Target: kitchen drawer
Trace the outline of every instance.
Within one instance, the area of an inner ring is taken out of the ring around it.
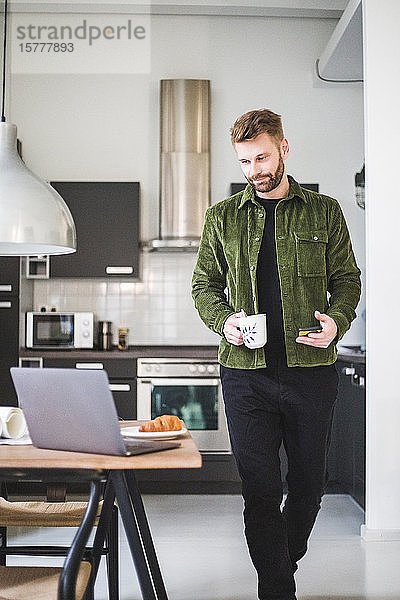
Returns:
[[[43,357],[43,367],[58,368],[104,369],[107,373],[118,415],[122,419],[130,420],[136,418],[136,360],[130,359],[87,360],[83,360],[60,358],[60,359]]]
[[[16,393],[10,374],[10,368],[18,365],[19,330],[18,326],[19,316],[19,297],[8,296],[0,296],[0,332],[1,337],[0,360],[0,388],[1,392],[0,399],[0,405],[11,406],[17,406],[18,404]]]
[[[112,392],[117,410],[118,415],[121,419],[128,420],[136,419],[136,379],[122,379],[124,380],[110,379],[110,388]]]
[[[47,358],[44,355],[43,360],[43,367],[66,368],[95,369],[104,369],[107,373],[110,380],[114,378],[136,378],[136,360],[132,359],[88,359],[79,359],[73,358],[69,359],[63,358]]]
[[[0,296],[18,296],[19,292],[20,278],[20,257],[0,257]]]

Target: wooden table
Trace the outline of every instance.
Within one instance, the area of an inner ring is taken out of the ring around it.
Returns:
[[[104,501],[93,545],[95,558],[94,572],[97,572],[105,536],[110,521],[113,504],[117,501],[138,578],[143,600],[168,600],[144,507],[134,472],[140,469],[170,469],[200,468],[202,463],[200,454],[189,433],[179,438],[181,447],[156,453],[151,453],[128,457],[48,450],[36,448],[32,446],[14,446],[0,445],[0,479],[7,480],[14,479],[68,481],[84,480],[105,482]],[[120,427],[136,425],[138,421],[124,421]]]

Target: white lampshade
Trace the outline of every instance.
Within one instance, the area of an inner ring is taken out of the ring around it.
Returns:
[[[73,219],[68,207],[60,195],[47,183],[42,180],[28,169],[18,155],[16,143],[17,139],[17,129],[15,125],[0,121],[0,256],[9,255],[23,256],[28,255],[52,255],[72,253],[76,251],[76,232]]]

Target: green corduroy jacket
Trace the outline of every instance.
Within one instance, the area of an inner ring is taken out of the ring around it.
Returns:
[[[275,211],[275,234],[277,261],[281,292],[287,362],[289,367],[301,366],[306,367],[333,364],[337,357],[336,344],[350,327],[361,294],[360,271],[356,263],[347,226],[339,204],[335,199],[303,188],[289,175],[289,195],[277,203]],[[243,345],[237,346],[230,344],[222,334],[226,319],[243,308],[248,315],[258,313],[257,264],[266,215],[263,207],[256,200],[251,185],[244,190],[207,209],[203,232],[192,280],[192,295],[200,317],[209,328],[222,336],[218,355],[220,364],[231,368],[252,369],[265,367],[268,359],[263,348],[252,350]],[[318,324],[314,315],[315,309],[335,319],[338,331],[336,339],[324,350],[295,342],[299,328]]]

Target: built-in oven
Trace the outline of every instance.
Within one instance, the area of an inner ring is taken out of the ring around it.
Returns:
[[[230,453],[231,451],[223,403],[219,371],[219,366],[216,360],[203,360],[187,358],[139,358],[137,364],[137,419],[153,419],[162,414],[174,414],[184,421],[199,449],[204,452]]]

